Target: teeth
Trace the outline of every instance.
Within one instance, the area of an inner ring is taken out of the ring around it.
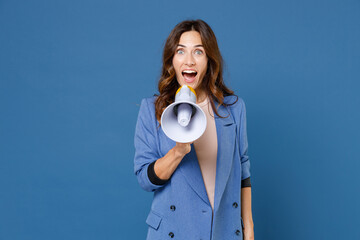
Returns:
[[[183,73],[196,73],[196,71],[190,70],[184,70]]]

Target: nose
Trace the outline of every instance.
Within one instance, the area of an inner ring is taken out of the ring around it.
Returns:
[[[185,65],[190,66],[191,66],[195,65],[195,61],[193,55],[191,54],[187,54],[185,61]]]

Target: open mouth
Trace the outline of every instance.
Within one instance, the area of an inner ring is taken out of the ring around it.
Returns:
[[[190,82],[194,81],[197,74],[197,72],[193,70],[185,70],[181,72],[183,73],[182,74],[186,82]]]

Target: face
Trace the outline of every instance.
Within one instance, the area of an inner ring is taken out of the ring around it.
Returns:
[[[201,39],[199,32],[195,31],[187,31],[189,32],[184,32],[181,36],[172,61],[176,74],[177,81],[181,85],[187,85],[191,87],[196,90],[196,89],[200,84],[207,71],[207,67],[208,59],[205,52]]]

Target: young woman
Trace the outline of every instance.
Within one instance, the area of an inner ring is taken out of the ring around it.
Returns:
[[[223,61],[218,47],[216,38],[211,28],[203,20],[184,21],[176,25],[168,37],[164,47],[162,73],[158,86],[159,94],[142,100],[135,131],[135,147],[134,168],[139,184],[144,190],[154,192],[151,210],[145,222],[149,225],[147,240],[179,239],[184,240],[200,239],[205,240],[254,239],[253,223],[251,205],[250,164],[247,152],[248,146],[246,128],[246,115],[244,101],[236,96],[224,83],[222,73]],[[197,97],[197,103],[205,112],[207,119],[207,125],[204,134],[198,139],[191,143],[177,143],[169,139],[162,130],[160,122],[162,112],[169,104],[173,103],[176,92],[181,85],[187,85],[195,89]]]

